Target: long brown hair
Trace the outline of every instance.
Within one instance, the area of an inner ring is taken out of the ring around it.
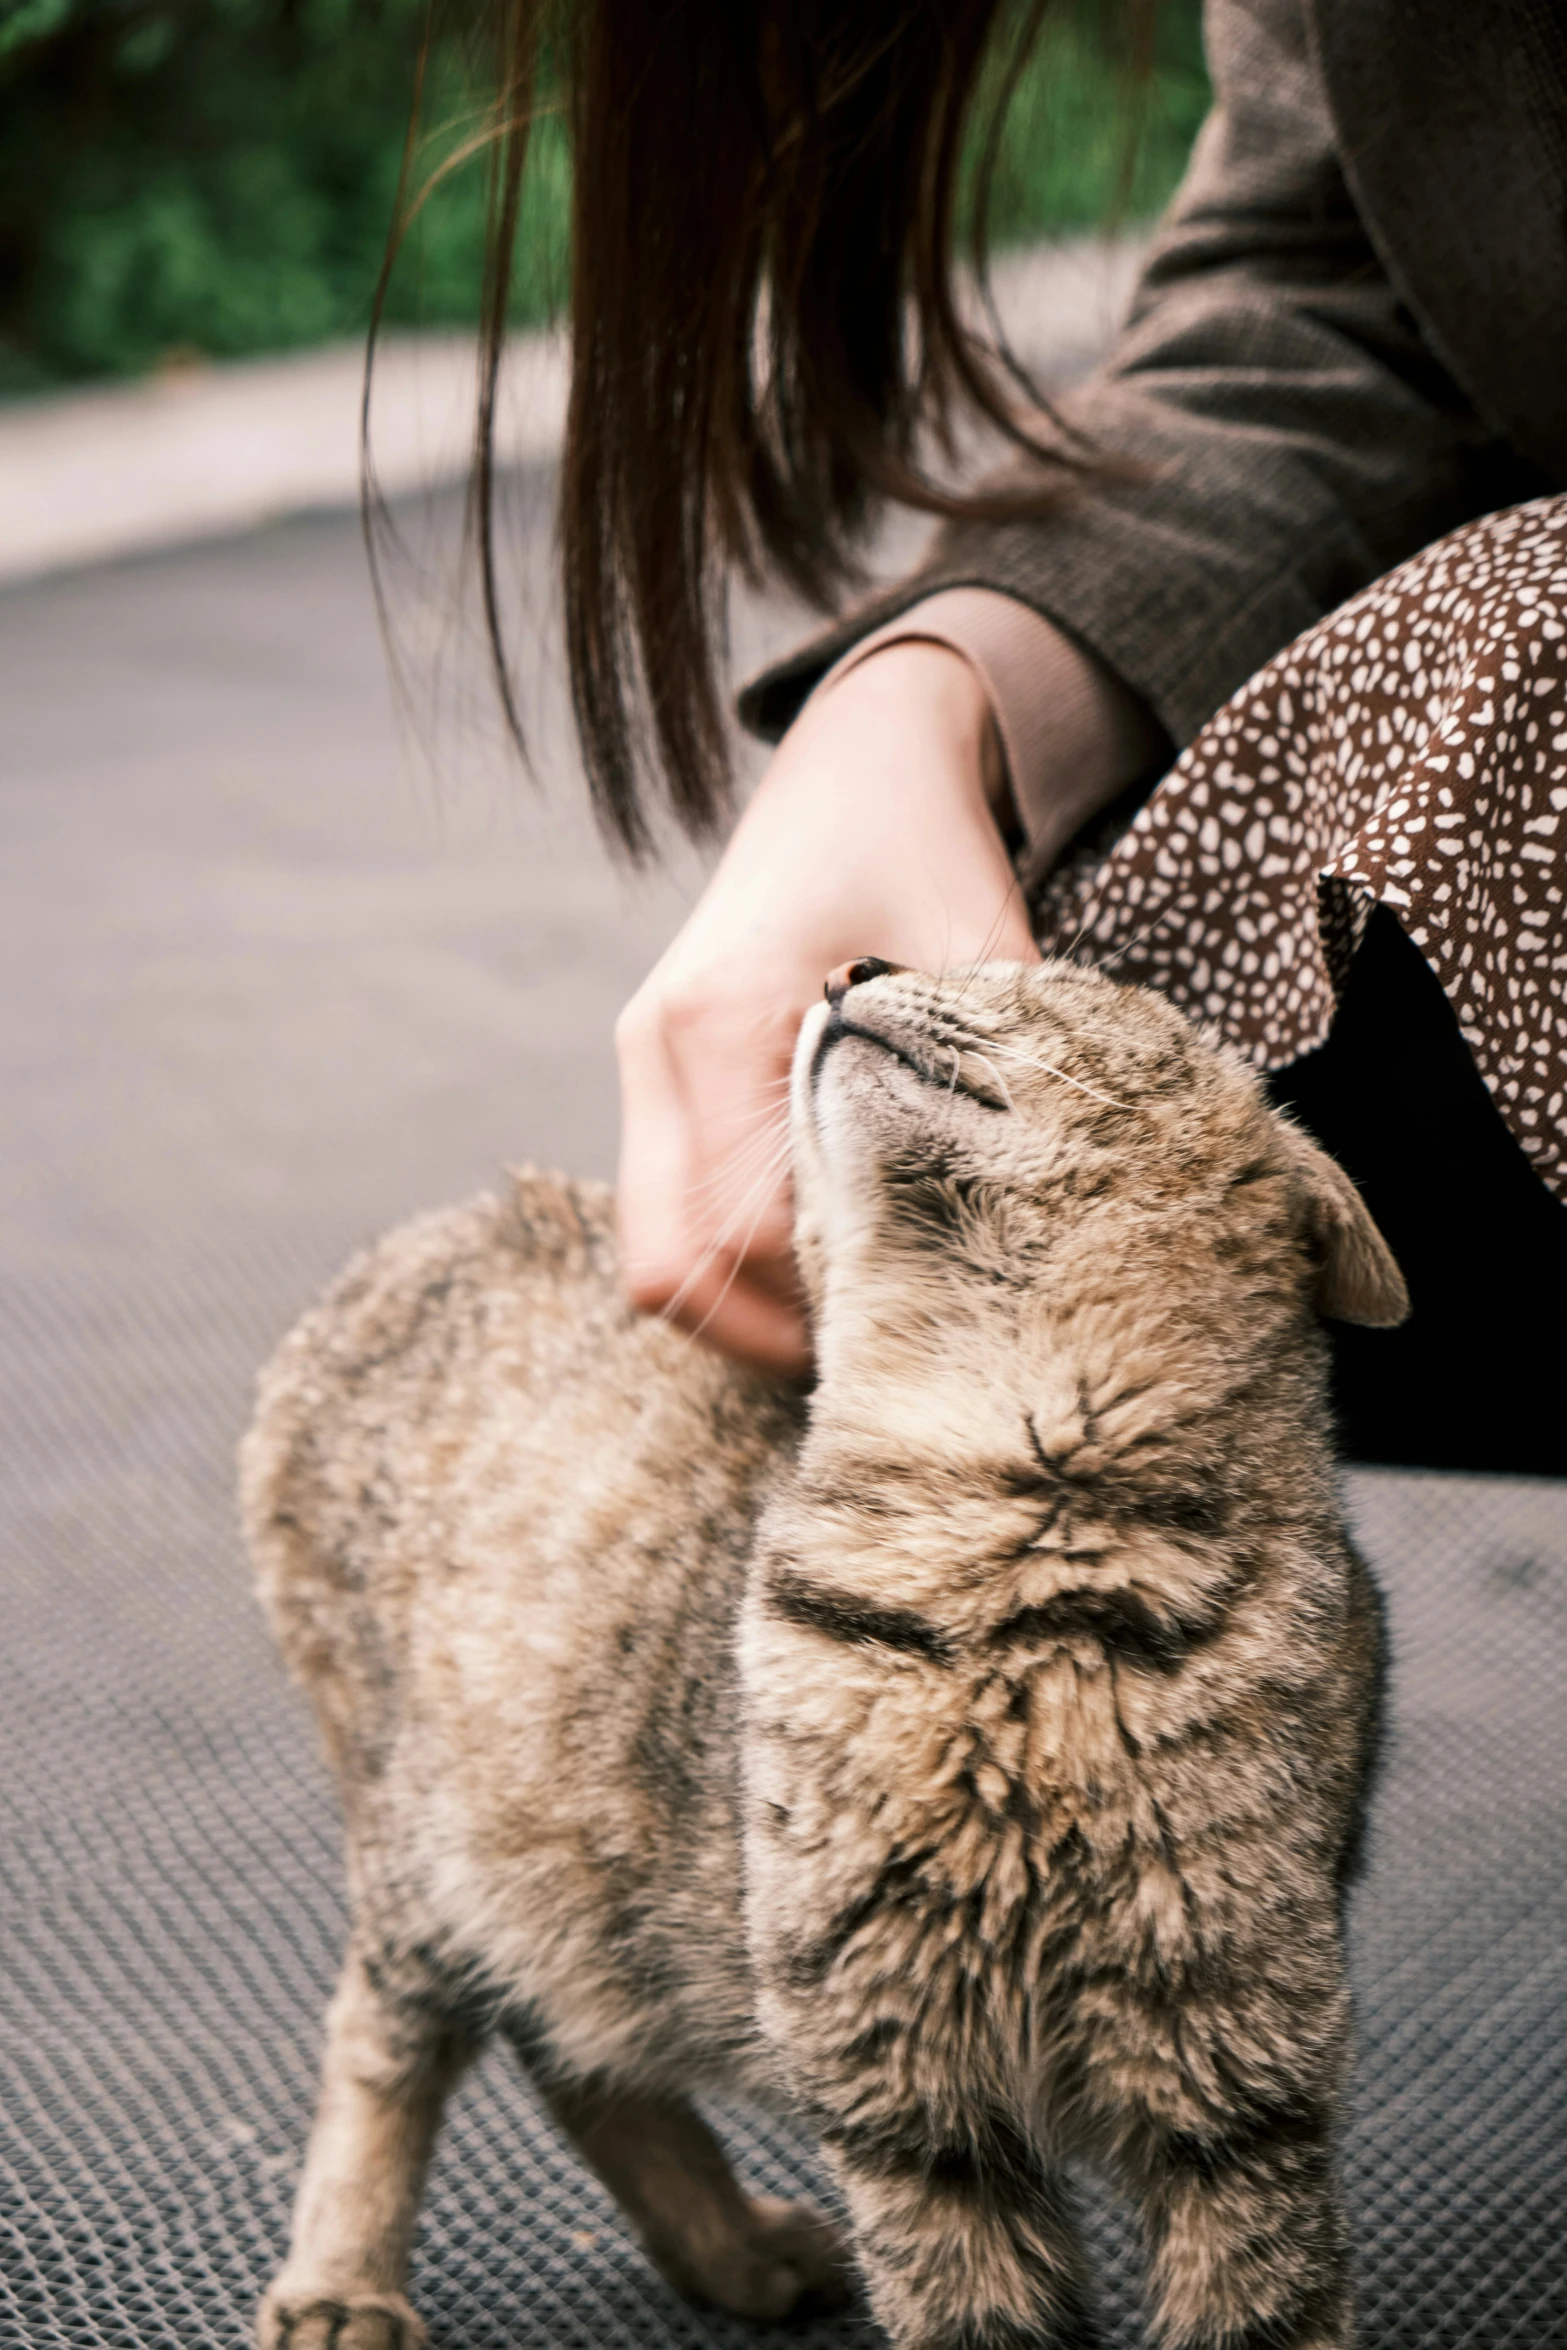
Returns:
[[[953,268],[960,201],[981,286],[985,223],[1006,98],[1036,39],[1050,0],[488,0],[495,88],[489,226],[480,320],[482,374],[469,507],[491,656],[505,717],[520,745],[523,731],[505,643],[497,565],[493,425],[529,138],[541,81],[567,114],[573,158],[570,288],[571,395],[558,499],[569,683],[587,777],[604,828],[636,859],[649,853],[660,802],[691,835],[707,832],[728,806],[730,770],[720,667],[724,592],[731,570],[773,571],[820,603],[853,576],[855,538],[873,504],[887,498],[934,513],[1012,515],[1049,504],[1084,460],[999,342],[981,343],[960,313]],[[943,442],[966,406],[1039,458],[1022,488],[960,494],[934,480],[920,450]],[[973,124],[983,86],[989,117]]]

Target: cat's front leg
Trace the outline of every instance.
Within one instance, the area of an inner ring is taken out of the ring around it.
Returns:
[[[1294,2109],[1274,2115],[1254,2112],[1192,2132],[1149,2126],[1135,2145],[1128,2172],[1142,2206],[1151,2255],[1152,2334],[1164,2350],[1204,2350],[1218,2342],[1227,2350],[1352,2350],[1354,2331],[1345,2222],[1333,2173],[1335,2151],[1325,2117]]]
[[[745,1758],[745,1902],[760,2025],[804,2114],[816,2128],[850,2213],[856,2251],[876,2315],[900,2350],[1082,2350],[1096,2339],[1073,2214],[1059,2177],[1023,2122],[1034,2089],[1019,2030],[1020,2007],[997,1941],[1027,1881],[1004,1816],[966,1784],[970,1695],[943,1672],[937,1635],[913,1615],[801,1591],[763,1565],[753,1590],[741,1653],[748,1700]]]
[[[751,1879],[761,2020],[804,2112],[815,2126],[849,2211],[856,2251],[876,2315],[900,2350],[1085,2350],[1096,2338],[1073,2213],[1060,2181],[1008,2108],[1002,2053],[990,2041],[985,1970],[970,1968],[937,1918],[928,1936],[909,1932],[910,1888],[894,1867],[845,1908],[813,1894],[811,1871],[768,1869],[753,1842]]]
[[[1347,2227],[1335,2160],[1347,2062],[1348,2010],[1333,1883],[1289,1874],[1282,1834],[1268,1855],[1278,1881],[1288,1884],[1294,1898],[1275,1921],[1244,1911],[1234,1889],[1247,1884],[1246,1856],[1231,1850],[1205,1880],[1190,1868],[1183,1916],[1197,1928],[1189,1971],[1150,1990],[1131,1970],[1101,1972],[1076,2017],[1085,2117],[1141,2210],[1150,2256],[1151,2339],[1167,2350],[1351,2350],[1354,2334]]]
[[[875,2312],[898,2350],[1089,2350],[1097,2340],[1073,2218],[1061,2187],[1010,2132],[977,2116],[975,2131],[946,2142],[929,2132],[928,2117],[909,2112],[902,2134],[865,2133],[846,2117],[823,2125],[824,2141],[853,2222],[855,2244]]]
[[[405,2298],[409,2253],[424,2177],[446,2096],[472,2050],[428,2005],[390,2000],[377,1991],[360,1952],[351,1946],[329,2011],[320,2100],[296,2203],[288,2258],[261,2305],[256,2326],[260,2350],[420,2350],[425,2330]]]

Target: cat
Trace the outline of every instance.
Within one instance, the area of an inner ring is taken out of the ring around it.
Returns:
[[[732,2312],[772,2319],[862,2286],[896,2350],[1006,2350],[1092,2341],[1093,2310],[1062,2166],[1083,2156],[1122,2182],[1146,2226],[1151,2331],[1173,2350],[1342,2350],[1353,2328],[1335,2150],[1349,2042],[1340,1920],[1375,1752],[1383,1670],[1380,1604],[1340,1520],[1318,1313],[1391,1324],[1408,1310],[1401,1277],[1347,1176],[1268,1104],[1257,1076],[1156,996],[1070,964],[988,966],[933,979],[867,957],[837,973],[799,1037],[789,1107],[800,1270],[813,1319],[818,1379],[808,1398],[770,1384],[621,1302],[609,1192],[525,1171],[501,1195],[412,1223],[357,1259],[271,1363],[242,1453],[242,1516],[277,1640],[317,1709],[345,1810],[353,1922],[288,2256],[258,2318],[263,2350],[415,2350],[423,2331],[404,2294],[411,2233],[444,2095],[487,2035],[503,2034],[674,2287]],[[814,2129],[848,2219],[746,2196],[692,2099],[707,2091],[787,2109]]]

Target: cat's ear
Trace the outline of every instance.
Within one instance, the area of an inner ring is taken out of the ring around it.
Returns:
[[[1393,1327],[1403,1322],[1411,1311],[1408,1292],[1399,1267],[1348,1174],[1300,1129],[1284,1121],[1300,1199],[1304,1234],[1317,1267],[1315,1302],[1323,1316],[1372,1327]]]

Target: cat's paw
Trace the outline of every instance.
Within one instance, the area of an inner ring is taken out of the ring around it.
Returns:
[[[423,2324],[403,2296],[366,2291],[335,2294],[329,2291],[291,2288],[282,2278],[267,2293],[258,2312],[256,2332],[258,2350],[422,2350],[427,2338]]]
[[[704,2296],[733,2315],[758,2320],[777,2320],[809,2310],[837,2308],[851,2295],[855,2270],[847,2238],[830,2220],[809,2206],[765,2197],[748,2200],[750,2225],[744,2236],[735,2240],[703,2280]]]

